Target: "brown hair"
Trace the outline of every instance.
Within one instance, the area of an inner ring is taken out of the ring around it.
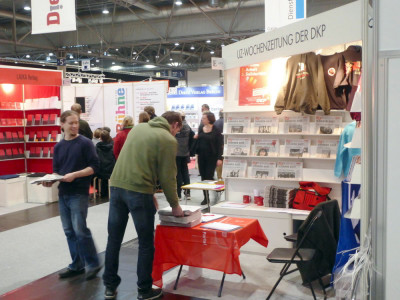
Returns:
[[[100,139],[102,130],[102,128],[97,128],[94,132],[93,134],[94,138]]]
[[[173,111],[168,111],[163,114],[162,113],[162,117],[166,119],[170,125],[171,125],[176,122],[178,122],[178,126],[181,127],[182,127],[182,119],[180,113]]]
[[[61,123],[65,123],[67,118],[68,117],[74,115],[78,117],[79,120],[79,114],[76,112],[71,110],[67,110],[62,113],[60,117],[60,121]]]
[[[146,106],[145,108],[144,106],[144,111],[148,113],[150,117],[154,115],[155,115],[155,110],[153,106]]]
[[[206,115],[208,120],[210,124],[214,124],[216,120],[215,115],[213,113],[209,112],[204,112],[203,115]]]
[[[79,115],[82,111],[82,108],[80,104],[79,103],[75,103],[71,106],[71,110],[77,112]]]
[[[112,140],[112,139],[109,132],[106,130],[102,130],[101,133],[100,137],[102,141],[106,143],[110,143]]]
[[[139,123],[147,123],[150,119],[150,117],[148,113],[144,111],[145,112],[141,112],[139,115]]]

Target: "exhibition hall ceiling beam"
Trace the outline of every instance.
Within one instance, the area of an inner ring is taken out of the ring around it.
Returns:
[[[149,4],[145,3],[140,0],[116,0],[119,2],[126,5],[132,5],[147,11],[152,13],[156,15],[158,15],[160,12],[158,8]]]
[[[242,0],[239,0],[237,6],[234,17],[233,16],[232,21],[229,27],[228,34],[229,36],[231,33],[233,28],[234,22],[235,24],[236,19],[240,6],[242,2]]]
[[[168,22],[166,28],[165,35],[165,39],[167,40],[169,36],[169,29],[172,21],[174,10],[175,5],[175,1],[173,1],[171,10],[170,11],[170,16],[169,14]]]
[[[226,33],[224,29],[211,17],[198,5],[192,0],[189,0],[200,12],[216,26],[221,32],[221,33],[225,35]]]

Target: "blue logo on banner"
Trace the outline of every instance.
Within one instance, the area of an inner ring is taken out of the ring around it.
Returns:
[[[202,87],[179,87],[177,88],[172,92],[167,95],[167,98],[178,98],[199,97],[223,97],[224,95],[224,91],[223,86],[206,86]]]
[[[296,0],[296,19],[304,19],[305,15],[305,0]]]

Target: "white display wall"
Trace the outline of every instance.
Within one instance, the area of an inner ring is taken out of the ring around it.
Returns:
[[[203,86],[199,87],[187,87],[170,88],[167,98],[167,110],[180,111],[185,112],[186,120],[191,128],[196,132],[202,116],[201,107],[204,104],[208,104],[211,112],[215,114],[217,120],[219,117],[219,111],[223,108],[224,102],[223,86]]]

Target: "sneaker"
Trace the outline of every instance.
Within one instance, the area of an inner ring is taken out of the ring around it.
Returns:
[[[117,290],[113,288],[106,287],[105,293],[104,297],[106,298],[104,299],[115,299],[117,294]]]
[[[137,299],[140,300],[146,300],[157,299],[161,297],[162,295],[162,289],[152,289],[147,292],[141,292],[139,291]]]
[[[97,274],[102,268],[101,264],[100,266],[94,268],[87,271],[86,275],[85,280],[90,280],[95,278]]]
[[[73,277],[85,273],[85,269],[84,268],[80,270],[73,270],[69,268],[67,268],[58,273],[60,279]]]
[[[207,200],[205,199],[199,204],[203,205],[207,205]]]

